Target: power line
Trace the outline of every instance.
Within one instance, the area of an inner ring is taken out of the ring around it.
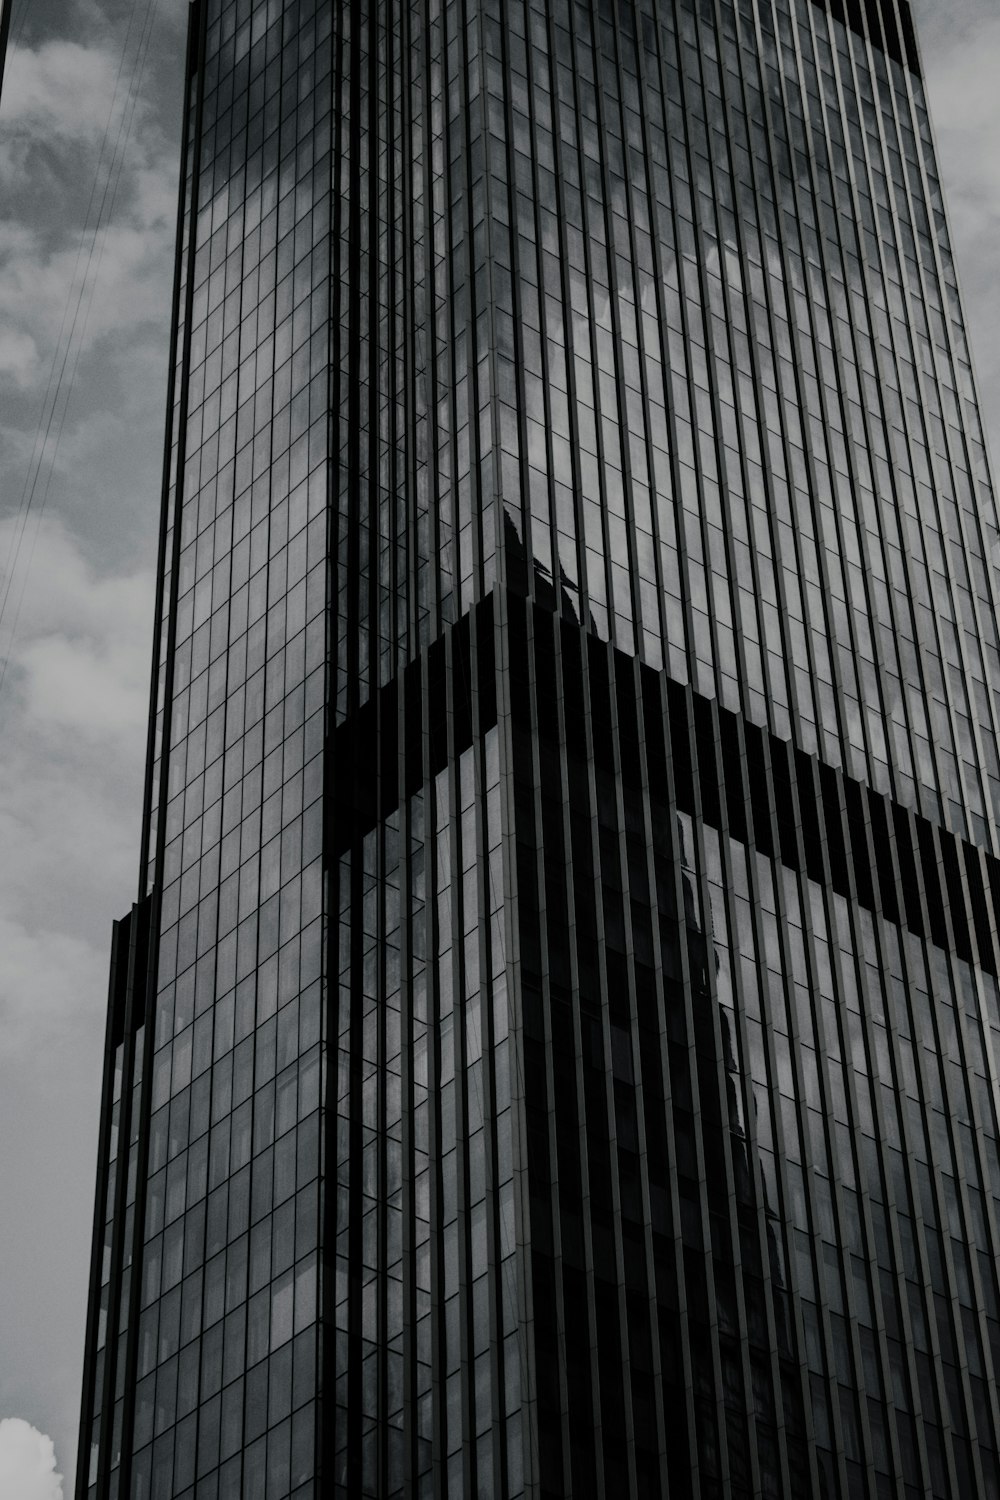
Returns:
[[[125,158],[147,60],[159,0],[147,0],[116,133],[81,277],[79,273],[84,254],[93,207],[101,186],[102,170],[115,116],[122,79],[139,8],[138,0],[132,6],[76,259],[49,373],[49,378],[18,509],[15,536],[9,552],[5,584],[0,603],[0,624],[12,601],[14,582],[28,525],[43,469],[46,475],[35,514],[35,524],[21,576],[6,650],[0,664],[0,689],[1,693],[14,644],[28,577],[86,333],[109,227],[117,200]],[[63,338],[71,306],[73,311],[68,334]],[[55,424],[54,442],[49,446]]]
[[[117,71],[108,116],[103,134],[80,241],[52,357],[41,413],[18,505],[19,528],[10,559],[5,589],[0,602],[0,623],[8,599],[18,555],[51,427],[71,341],[74,335],[87,276],[92,261],[106,198],[107,186],[114,163],[117,140],[93,232],[83,278],[77,291],[77,300],[66,348],[63,347],[63,339],[83,256],[92,213],[100,184],[105,155],[118,102],[118,96],[136,12],[133,5]]]

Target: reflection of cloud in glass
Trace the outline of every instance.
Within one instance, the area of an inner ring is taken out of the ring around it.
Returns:
[[[536,558],[532,558],[531,595],[542,607],[552,611],[558,610],[565,618],[580,624],[581,602],[578,588],[567,575],[563,568],[561,559],[557,561],[557,576],[553,580],[552,573]],[[504,533],[508,586],[521,595],[528,594],[528,579],[526,551],[519,529],[520,516],[514,508],[504,504]],[[595,628],[590,621],[589,628]]]
[[[758,1105],[752,1082],[740,1067],[738,1046],[724,999],[734,1008],[729,966],[730,956],[722,933],[711,934],[711,923],[703,919],[694,866],[694,823],[685,813],[677,814],[676,827],[681,869],[690,977],[699,1095],[699,1126],[706,1162],[706,1190],[710,1217],[717,1214],[738,1241],[742,1275],[764,1283],[774,1319],[778,1354],[793,1361],[798,1359],[781,1243],[778,1206],[770,1200],[767,1174],[762,1167],[756,1175],[751,1155],[753,1134],[746,1129],[743,1099],[750,1098],[756,1115]],[[805,1432],[804,1409],[797,1381],[784,1383],[784,1419],[791,1436],[802,1437]],[[748,1328],[730,1328],[761,1356],[771,1357],[771,1348],[761,1341],[764,1312],[747,1297]],[[755,1176],[762,1184],[768,1274],[762,1266],[756,1213],[740,1214],[739,1209],[756,1209]],[[732,1165],[737,1212],[727,1194],[727,1156]]]

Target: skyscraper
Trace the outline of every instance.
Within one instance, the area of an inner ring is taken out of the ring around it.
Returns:
[[[307,1497],[1000,1497],[1000,1157],[998,530],[909,10],[904,0],[195,0],[191,21],[147,794],[139,899],[114,933],[78,1500],[303,1500]]]

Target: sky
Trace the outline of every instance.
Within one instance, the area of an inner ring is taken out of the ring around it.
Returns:
[[[0,102],[0,601],[26,484],[37,468],[33,499],[0,629],[0,752],[0,1416],[0,1427],[0,1500],[53,1500],[73,1492],[92,1215],[111,922],[127,912],[136,894],[166,382],[186,0],[14,0],[12,39]],[[94,295],[81,303],[61,389],[73,388],[64,419],[57,407],[42,467],[31,461],[51,374],[59,372],[87,261]],[[151,24],[139,88],[130,90],[146,18]],[[102,202],[109,227],[90,255],[95,215]],[[12,650],[11,627],[22,582],[24,589]],[[114,195],[109,168],[123,162]]]
[[[111,921],[129,910],[136,888],[165,399],[186,0],[14,0],[12,40],[0,103],[0,602],[0,1138],[0,1500],[55,1500],[73,1493]],[[995,0],[913,0],[988,438],[993,454],[1000,455],[1000,93],[1000,8]],[[63,371],[60,399],[48,423],[53,378]],[[95,213],[103,205],[104,232],[94,240]],[[49,439],[38,463],[39,424]],[[30,492],[28,524],[18,521]]]

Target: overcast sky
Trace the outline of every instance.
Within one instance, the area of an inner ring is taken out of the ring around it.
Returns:
[[[81,232],[102,201],[110,167],[132,124],[110,225],[90,259],[94,301],[81,303],[63,386],[74,376],[55,466],[42,464],[14,578],[14,598],[27,580],[0,706],[0,1416],[22,1419],[54,1441],[55,1456],[27,1426],[0,1425],[0,1500],[50,1500],[73,1489],[111,925],[135,900],[164,414],[186,0],[14,0],[13,38],[0,105],[0,599],[39,422],[67,307],[70,327],[92,240]],[[129,96],[147,16],[152,26],[140,88]],[[14,609],[9,598],[0,623],[0,671],[10,646]],[[48,452],[60,426],[57,409]]]
[[[0,699],[0,1338],[0,1500],[52,1500],[72,1493],[90,1238],[110,923],[129,909],[136,887],[178,149],[184,0],[15,0],[12,39],[0,109],[0,600],[10,555],[20,558],[0,624],[0,663],[11,657]],[[991,452],[1000,454],[1000,280],[996,273],[1000,196],[1000,21],[995,0],[914,0]],[[23,536],[18,519],[47,388],[77,316],[62,389],[74,375],[66,417],[56,411]],[[96,173],[101,189],[129,124],[128,143],[108,231],[94,246],[83,233]],[[128,95],[148,20],[152,27],[138,92]],[[70,295],[89,263],[93,302]]]

